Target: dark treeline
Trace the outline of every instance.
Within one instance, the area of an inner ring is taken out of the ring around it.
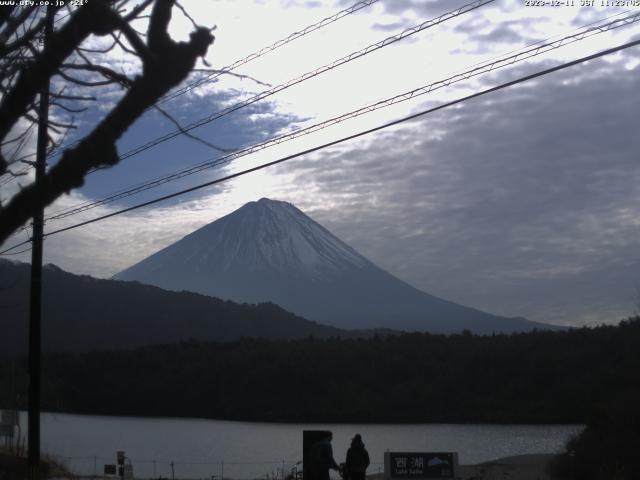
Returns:
[[[640,319],[636,318],[611,326],[558,332],[539,332],[495,336],[408,334],[367,339],[241,340],[229,343],[189,342],[179,344],[77,354],[49,354],[44,359],[43,401],[45,410],[74,413],[206,417],[210,418],[274,421],[569,423],[585,423],[598,411],[632,399],[640,400]],[[25,399],[26,359],[4,357],[0,364],[0,405],[11,405],[13,387]]]

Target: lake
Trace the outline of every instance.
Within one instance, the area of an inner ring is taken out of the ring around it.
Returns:
[[[43,413],[41,419],[42,451],[61,460],[74,472],[84,474],[102,473],[104,464],[116,464],[116,450],[123,450],[132,461],[136,478],[171,477],[171,461],[176,478],[230,478],[239,479],[280,477],[283,468],[286,474],[302,457],[302,430],[307,429],[327,429],[333,432],[334,457],[338,463],[343,461],[351,439],[356,432],[361,434],[371,457],[370,473],[383,470],[383,451],[457,451],[461,464],[476,463],[501,457],[529,453],[551,453],[561,451],[567,438],[583,429],[578,425],[484,425],[428,424],[397,425],[325,424],[317,425],[240,422],[197,419],[110,417]],[[21,413],[22,432],[27,432],[26,413]]]

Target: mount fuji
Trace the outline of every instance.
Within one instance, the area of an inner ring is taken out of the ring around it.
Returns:
[[[269,301],[308,319],[341,328],[352,329],[386,328],[395,330],[455,333],[467,329],[478,334],[507,333],[559,327],[529,321],[522,318],[508,318],[494,315],[438,298],[415,288],[378,267],[291,204],[264,198],[256,202],[250,202],[232,213],[197,230],[113,277],[119,280],[133,280],[171,290],[186,290],[237,302],[256,303]]]

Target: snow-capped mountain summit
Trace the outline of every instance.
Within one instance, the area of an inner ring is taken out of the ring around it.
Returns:
[[[251,202],[228,215],[199,229],[116,275],[116,279],[138,281],[173,290],[186,290],[240,302],[256,303],[270,301],[309,319],[344,328],[384,328],[440,332],[458,332],[465,328],[480,333],[523,331],[548,326],[517,318],[504,318],[449,302],[420,291],[382,270],[291,204],[264,198],[256,202]]]
[[[290,203],[264,198],[256,202],[250,202],[231,214],[208,226],[195,232],[192,239],[180,246],[190,249],[197,248],[203,260],[207,261],[214,256],[218,256],[220,268],[224,271],[231,271],[241,265],[250,270],[271,269],[284,274],[298,276],[308,275],[319,278],[336,273],[346,268],[364,268],[372,264],[320,225],[311,219]],[[202,245],[198,246],[198,241],[203,241]]]

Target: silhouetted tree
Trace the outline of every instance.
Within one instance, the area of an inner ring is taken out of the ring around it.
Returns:
[[[635,480],[640,478],[640,458],[637,454],[640,450],[640,411],[638,404],[640,399],[637,395],[625,393],[625,395],[611,400],[606,406],[594,410],[584,431],[571,439],[567,444],[565,453],[556,457],[552,462],[550,470],[555,477],[571,480]]]
[[[37,120],[37,97],[44,84],[56,78],[73,85],[91,88],[117,82],[127,90],[117,103],[85,137],[64,151],[60,159],[46,174],[41,186],[31,184],[17,193],[4,205],[0,205],[0,244],[30,218],[36,208],[48,205],[61,195],[82,185],[86,174],[94,169],[112,166],[119,162],[116,142],[144,111],[184,79],[194,67],[198,58],[205,55],[213,37],[209,28],[195,27],[188,42],[177,42],[169,37],[168,27],[176,0],[146,0],[139,2],[128,0],[92,0],[74,9],[68,8],[68,16],[59,22],[44,47],[40,45],[48,15],[63,7],[50,7],[24,6],[0,6],[0,85],[2,97],[0,104],[0,141],[3,147],[0,156],[0,174],[8,174],[9,165],[24,160],[18,153]],[[140,74],[132,78],[111,68],[99,60],[115,48],[120,48],[137,56],[142,66]],[[68,94],[63,89],[52,93],[52,101],[70,114],[77,110],[64,103],[92,99],[91,95]],[[56,141],[73,123],[55,122],[49,124],[49,149],[56,147]],[[86,41],[92,36],[112,38],[112,45],[102,50],[86,48]],[[148,25],[146,35],[138,33],[131,24],[148,13]]]
[[[44,362],[47,382],[43,387],[46,410],[96,414],[190,416],[262,421],[383,422],[584,423],[593,417],[596,437],[607,442],[603,449],[620,466],[639,450],[640,360],[640,318],[612,326],[554,332],[534,332],[497,336],[409,334],[355,339],[322,338],[287,340],[246,339],[214,343],[193,341],[134,349],[48,355]],[[17,386],[26,385],[26,360],[0,357],[0,385],[7,383],[12,366],[16,364]],[[0,390],[0,407],[11,400]],[[590,450],[576,443],[574,452]]]

